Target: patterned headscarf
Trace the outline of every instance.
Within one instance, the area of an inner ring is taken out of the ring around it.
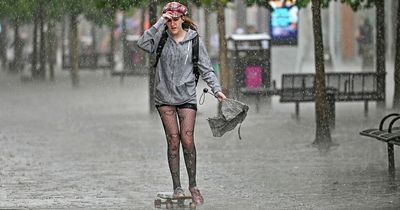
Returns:
[[[168,2],[164,7],[161,13],[172,12],[172,15],[177,16],[182,15],[186,16],[188,15],[188,11],[187,7],[177,2]]]

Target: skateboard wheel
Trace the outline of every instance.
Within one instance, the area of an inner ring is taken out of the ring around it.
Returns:
[[[184,200],[179,200],[181,199],[177,200],[177,205],[180,207],[184,207],[185,203]]]
[[[173,207],[173,206],[172,202],[166,202],[166,208],[168,209],[172,209]]]
[[[161,208],[161,199],[156,199],[155,201],[154,199],[154,204],[155,208]]]
[[[196,203],[192,202],[190,204],[190,209],[196,209]]]

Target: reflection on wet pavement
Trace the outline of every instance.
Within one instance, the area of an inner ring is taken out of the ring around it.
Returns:
[[[81,73],[82,85],[79,89],[70,88],[68,75],[60,75],[60,83],[20,83],[17,77],[7,76],[13,83],[0,83],[0,90],[0,204],[1,208],[60,209],[153,209],[153,200],[157,191],[168,191],[172,187],[166,159],[166,147],[161,124],[157,115],[148,114],[147,79],[143,77],[130,77],[121,85],[118,79],[98,74]],[[369,119],[364,119],[362,103],[337,103],[336,129],[332,133],[332,138],[337,145],[322,153],[312,145],[315,133],[313,103],[302,105],[301,118],[297,121],[291,118],[294,108],[294,104],[280,104],[277,98],[273,98],[271,104],[261,108],[260,113],[255,112],[251,99],[247,101],[251,106],[248,116],[241,129],[242,140],[238,140],[236,129],[220,138],[213,138],[205,118],[214,116],[216,105],[213,99],[208,98],[205,105],[200,106],[195,133],[198,155],[198,185],[205,198],[205,204],[197,209],[394,209],[400,206],[400,178],[398,170],[395,180],[390,180],[387,171],[386,145],[357,135],[361,129],[375,126],[380,116],[371,107]],[[181,165],[182,187],[188,192],[185,168]],[[395,152],[395,159],[399,160],[400,155]],[[0,81],[5,81],[2,74]]]

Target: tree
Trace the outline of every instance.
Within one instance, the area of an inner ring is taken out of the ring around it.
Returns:
[[[217,20],[219,39],[219,58],[221,78],[222,91],[223,91],[228,98],[230,95],[229,91],[230,87],[230,73],[228,68],[227,47],[227,42],[225,36],[226,36],[225,23],[225,6],[227,2],[223,1],[219,1],[217,4]]]
[[[331,0],[312,0],[313,23],[315,43],[316,77],[316,120],[317,128],[315,144],[331,144],[330,132],[327,119],[328,108],[326,98],[325,77],[323,59],[323,50],[320,15],[320,7],[327,7]],[[377,10],[376,21],[377,34],[376,43],[376,55],[377,64],[376,64],[378,79],[377,89],[382,94],[381,97],[385,98],[385,34],[384,11],[384,0],[341,0],[342,3],[345,3],[351,6],[354,11],[362,7],[366,7],[368,8],[375,5]],[[311,1],[309,0],[300,0],[297,4],[301,7],[305,6]],[[384,108],[385,104],[385,100],[378,103],[378,107]]]
[[[46,11],[44,7],[45,5],[43,0],[38,0],[39,8],[39,16],[40,40],[39,59],[40,67],[38,73],[39,78],[43,80],[45,79],[46,68],[46,41],[44,27],[45,27]]]
[[[72,2],[68,1],[70,5],[69,6],[70,23],[69,46],[69,53],[71,68],[71,74],[72,86],[76,87],[79,86],[79,47],[78,28],[78,16],[81,12],[79,7],[77,7],[72,3],[76,3],[80,4],[77,2]]]
[[[70,20],[69,23],[70,24],[69,31],[69,52],[71,68],[71,78],[73,87],[79,87],[79,49],[78,26],[78,16],[87,10],[87,6],[89,5],[89,0],[70,0],[68,1],[63,1],[63,7],[68,15]]]
[[[23,51],[24,43],[19,34],[20,26],[30,21],[32,17],[32,1],[28,0],[16,0],[12,1],[0,1],[0,16],[4,18],[5,17],[9,19],[11,23],[14,27],[14,40],[13,44],[14,48],[14,59],[10,66],[10,70],[15,71],[21,71],[23,67],[24,63],[23,57]]]
[[[139,6],[143,1],[121,0],[97,0],[97,8],[107,11],[107,14],[111,15],[114,17],[117,11],[122,11],[123,13],[122,26],[122,38],[123,48],[124,68],[126,68],[125,64],[126,64],[130,63],[126,60],[130,59],[127,39],[126,22],[125,24],[126,15],[126,11],[127,13],[131,8],[135,6]],[[113,54],[114,44],[114,40],[112,36],[112,32],[113,32],[116,26],[116,21],[113,21],[111,35],[111,44],[110,42],[111,51]],[[114,59],[112,57],[112,64]],[[112,20],[115,18],[110,18]]]
[[[33,34],[32,48],[31,63],[31,73],[33,78],[35,78],[37,74],[38,76],[37,63],[37,57],[38,59],[37,52],[37,37],[39,21],[38,14],[38,5],[36,5],[32,8],[35,12],[35,14],[33,18],[33,25],[34,23]]]
[[[200,3],[202,6],[206,6],[208,8],[216,8],[217,16],[218,33],[219,41],[219,67],[221,78],[220,78],[222,89],[222,90],[227,97],[231,96],[230,95],[229,91],[230,87],[230,73],[228,67],[227,50],[227,46],[225,24],[225,8],[229,2],[233,2],[230,0],[221,0],[215,1],[205,0],[201,0]]]
[[[397,13],[396,38],[396,49],[395,56],[394,75],[394,83],[395,81],[394,90],[393,105],[393,109],[400,111],[400,6],[397,6]]]
[[[54,2],[58,1],[53,1],[48,4],[44,4],[44,0],[35,0],[31,2],[33,17],[33,22],[34,26],[33,31],[33,36],[32,47],[33,51],[31,55],[31,66],[32,78],[35,79],[44,80],[46,76],[46,59],[48,54],[47,51],[47,39],[45,31],[45,25],[46,20],[50,20],[51,17],[49,15],[51,10],[57,10],[57,7],[54,7]],[[54,74],[55,73],[51,72],[51,76],[54,80]],[[40,68],[37,68],[38,60],[39,59]],[[38,31],[39,33],[39,41],[38,43]],[[50,27],[48,30],[51,31]],[[38,46],[39,48],[39,54],[38,51]]]
[[[47,43],[46,41],[47,47],[47,57],[46,55],[49,65],[49,78],[52,82],[55,78],[54,73],[54,67],[56,64],[57,41],[56,28],[56,23],[60,21],[64,16],[65,13],[63,9],[63,0],[53,0],[51,1],[45,3],[47,4],[44,4],[45,9],[47,12],[47,25],[48,30]],[[63,40],[61,39],[62,40],[62,44],[63,44]]]
[[[249,7],[255,5],[261,6],[266,8],[271,11],[272,9],[271,4],[270,6],[269,1],[261,0],[245,0],[247,6]]]
[[[383,99],[383,100],[377,102],[378,108],[383,109],[387,108],[386,107],[386,101],[385,103],[386,95],[386,89],[385,91],[386,83],[385,79],[386,73],[386,69],[385,48],[386,50],[385,43],[385,15],[384,0],[375,0],[376,12],[376,72],[378,76],[377,87],[377,88]]]
[[[0,54],[1,66],[3,69],[4,71],[6,68],[6,61],[7,63],[6,53],[8,44],[7,41],[7,36],[8,26],[7,21],[3,19],[0,23],[1,28],[0,37]]]
[[[315,75],[315,100],[316,132],[316,136],[313,145],[320,147],[328,147],[332,145],[331,135],[330,131],[329,122],[329,115],[326,90],[325,77],[324,51],[322,31],[321,16],[321,7],[327,7],[330,0],[311,0],[312,12],[313,27],[314,37],[314,45],[315,67],[316,74]],[[311,1],[309,0],[300,0],[297,4],[301,7],[305,7]]]
[[[385,38],[385,7],[384,0],[340,0],[343,2],[351,6],[354,11],[356,11],[361,8],[370,8],[375,6],[376,10],[376,69],[376,73],[378,77],[377,85],[377,89],[382,99],[381,101],[378,101],[377,106],[380,109],[384,109],[386,106],[386,89],[385,91],[386,83],[385,79],[386,73],[386,63],[385,54],[386,56],[385,48],[386,50],[385,43],[386,43]]]
[[[149,109],[151,113],[154,113],[156,110],[154,104],[155,95],[153,89],[154,91],[155,85],[155,75],[156,69],[153,64],[155,63],[155,57],[150,55],[149,79]],[[150,0],[150,10],[149,8],[150,25],[151,25],[155,24],[157,20],[157,0]]]
[[[109,27],[110,29],[109,35],[110,39],[110,47],[108,57],[110,63],[111,69],[114,69],[115,64],[114,61],[114,45],[113,32],[115,29],[115,14],[116,10],[113,7],[110,1],[100,0],[102,1],[96,0],[90,0],[89,3],[88,9],[85,13],[85,17],[90,21],[94,23],[91,30],[93,43],[92,43],[94,51],[96,50],[96,35],[95,30],[96,32],[95,25],[102,26],[104,25]],[[97,55],[94,55],[95,62],[97,65]]]

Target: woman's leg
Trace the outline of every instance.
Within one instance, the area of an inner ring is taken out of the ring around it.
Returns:
[[[196,187],[196,150],[194,142],[194,130],[196,115],[196,110],[188,108],[179,108],[178,111],[180,130],[181,131],[180,136],[182,143],[183,150],[185,162],[189,178],[189,188]]]
[[[157,108],[160,115],[164,129],[167,141],[168,147],[167,152],[169,167],[171,173],[173,184],[173,189],[181,188],[180,177],[179,151],[180,145],[180,138],[178,124],[177,119],[176,106],[161,106]]]
[[[185,162],[189,178],[189,189],[192,195],[192,200],[198,204],[203,204],[204,200],[197,187],[196,180],[196,150],[194,142],[194,131],[196,115],[196,110],[191,108],[179,108],[178,111],[181,135],[181,139],[182,143]]]

